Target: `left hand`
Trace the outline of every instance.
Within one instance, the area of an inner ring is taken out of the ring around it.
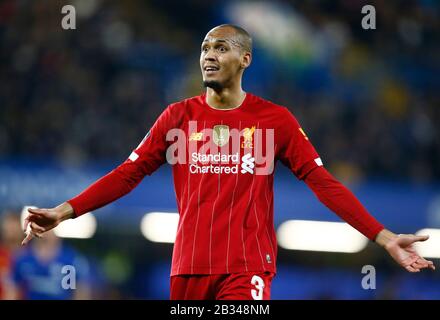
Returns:
[[[433,262],[425,259],[418,254],[414,248],[413,243],[420,241],[426,241],[429,237],[428,235],[418,236],[411,234],[403,234],[398,236],[392,233],[387,230],[383,230],[378,236],[376,241],[383,246],[396,262],[410,272],[420,272],[421,270],[426,268],[435,270],[435,266]]]

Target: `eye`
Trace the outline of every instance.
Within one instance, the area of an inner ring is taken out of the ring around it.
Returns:
[[[226,47],[222,46],[220,46],[219,49],[220,52],[226,52],[227,51]]]
[[[206,46],[202,48],[202,52],[205,52],[205,54],[208,50],[208,48]]]

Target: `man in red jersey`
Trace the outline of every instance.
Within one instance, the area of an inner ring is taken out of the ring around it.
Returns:
[[[62,222],[103,206],[125,195],[138,185],[145,175],[149,175],[166,162],[172,165],[178,209],[180,216],[172,260],[171,281],[171,299],[269,299],[271,281],[276,272],[277,245],[273,222],[273,183],[275,163],[279,160],[308,185],[322,203],[363,234],[386,249],[396,262],[410,272],[417,272],[425,268],[435,269],[433,263],[419,256],[413,249],[413,242],[427,240],[429,236],[397,235],[386,229],[370,215],[353,194],[332,176],[323,166],[321,159],[295,118],[288,109],[241,90],[242,73],[252,62],[252,39],[244,29],[231,25],[221,25],[208,32],[201,46],[200,65],[206,90],[204,94],[169,105],[160,116],[142,141],[125,162],[90,186],[80,194],[55,208],[47,209],[30,209],[26,221],[29,231],[23,243],[51,229]]]

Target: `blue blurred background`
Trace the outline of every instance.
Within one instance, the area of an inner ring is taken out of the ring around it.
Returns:
[[[327,168],[353,191],[378,220],[397,233],[413,233],[424,228],[440,228],[440,184],[439,25],[439,2],[434,0],[384,1],[232,1],[86,0],[56,1],[4,0],[0,4],[0,209],[4,218],[19,213],[24,206],[52,207],[72,197],[123,161],[138,144],[167,104],[203,92],[198,62],[201,41],[210,28],[223,23],[234,23],[247,29],[254,38],[253,63],[244,76],[243,89],[286,106],[295,114],[320,154]],[[91,290],[85,298],[120,299],[168,299],[172,244],[151,243],[141,234],[140,223],[145,213],[153,211],[176,212],[176,206],[170,168],[165,165],[127,196],[95,212],[97,231],[90,239],[65,238],[62,243],[87,261],[85,282]],[[272,299],[440,299],[440,278],[438,271],[409,274],[399,267],[376,244],[370,243],[360,252],[352,254],[299,251],[279,249],[278,272],[272,286]],[[289,219],[341,221],[318,201],[310,191],[287,170],[278,166],[275,187],[275,226]],[[13,283],[17,257],[26,253],[12,245],[23,235],[2,230],[3,247],[0,251],[0,274],[3,280],[3,297],[7,296],[9,277]],[[74,5],[77,14],[76,30],[63,30],[61,8],[67,4]],[[376,30],[363,30],[361,8],[366,4],[376,7]],[[363,265],[375,265],[377,277],[375,290],[362,290]]]

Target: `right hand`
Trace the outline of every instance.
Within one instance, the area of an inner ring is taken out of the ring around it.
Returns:
[[[25,239],[22,241],[22,245],[26,245],[29,241],[35,237],[41,238],[44,233],[54,228],[63,221],[70,218],[73,218],[74,214],[73,209],[70,204],[66,202],[59,206],[54,208],[46,209],[38,209],[28,208],[28,214],[24,221],[24,231],[26,235]]]

